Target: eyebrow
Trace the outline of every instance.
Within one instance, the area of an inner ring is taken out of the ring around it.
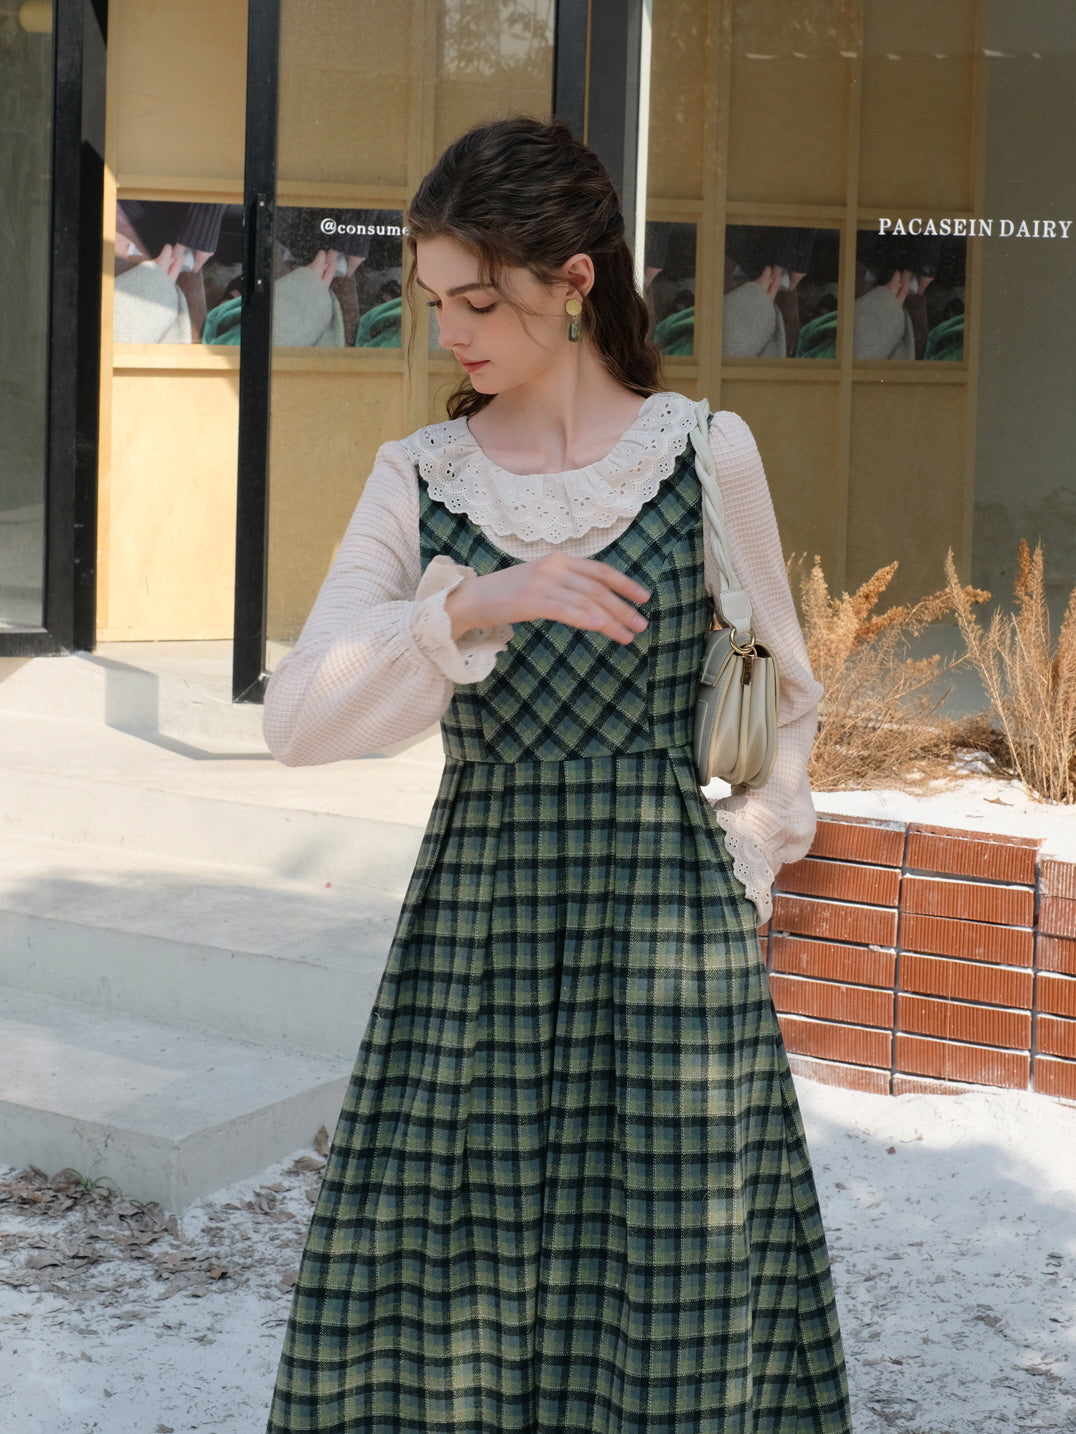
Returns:
[[[476,290],[483,290],[491,292],[490,286],[479,282],[472,282],[450,288],[447,292],[447,297],[455,297]],[[415,282],[427,292],[435,292],[424,283],[416,273]]]

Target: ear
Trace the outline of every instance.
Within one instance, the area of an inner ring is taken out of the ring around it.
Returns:
[[[561,276],[570,289],[581,297],[585,297],[593,286],[595,278],[594,263],[587,253],[578,253],[569,258],[561,268]]]

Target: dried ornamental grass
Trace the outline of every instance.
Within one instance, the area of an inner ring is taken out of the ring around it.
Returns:
[[[808,770],[811,785],[818,791],[882,786],[907,777],[916,766],[951,751],[950,724],[938,714],[947,693],[939,691],[938,679],[952,664],[937,656],[915,659],[908,656],[908,640],[929,624],[951,615],[954,597],[947,588],[912,604],[899,605],[878,613],[874,610],[897,570],[897,562],[880,569],[854,593],[831,597],[818,557],[800,583],[800,603],[805,639],[813,671],[825,689],[819,716],[819,727]],[[990,595],[971,588],[961,590],[966,604],[984,601]]]
[[[1051,802],[1076,803],[1076,590],[1071,593],[1055,648],[1045,594],[1041,543],[1032,553],[1025,540],[1020,543],[1018,570],[1014,584],[1015,611],[1009,614],[995,612],[985,630],[963,597],[950,551],[946,566],[949,589],[969,657],[978,673],[1004,735],[1008,766],[1031,793]]]

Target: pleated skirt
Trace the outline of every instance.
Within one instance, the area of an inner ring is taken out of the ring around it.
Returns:
[[[734,878],[719,828],[699,792],[684,748],[546,762],[449,762],[334,1139],[301,1267],[269,1424],[270,1434],[769,1434],[845,1434],[850,1429],[842,1353],[824,1238],[803,1131],[757,940],[754,910]]]

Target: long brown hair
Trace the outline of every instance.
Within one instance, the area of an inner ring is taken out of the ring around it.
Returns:
[[[611,375],[626,388],[645,397],[661,389],[660,353],[648,338],[649,312],[637,289],[619,201],[610,176],[596,154],[574,138],[563,121],[543,122],[523,116],[474,127],[448,147],[420,185],[405,219],[412,256],[418,240],[448,237],[456,240],[479,259],[482,282],[500,293],[499,278],[507,268],[525,268],[543,283],[553,283],[562,265],[574,254],[586,253],[594,263],[595,281],[585,301],[581,321]],[[469,417],[490,402],[493,395],[477,393],[466,376],[448,399],[449,417]],[[407,282],[409,301],[414,302],[414,265]]]

